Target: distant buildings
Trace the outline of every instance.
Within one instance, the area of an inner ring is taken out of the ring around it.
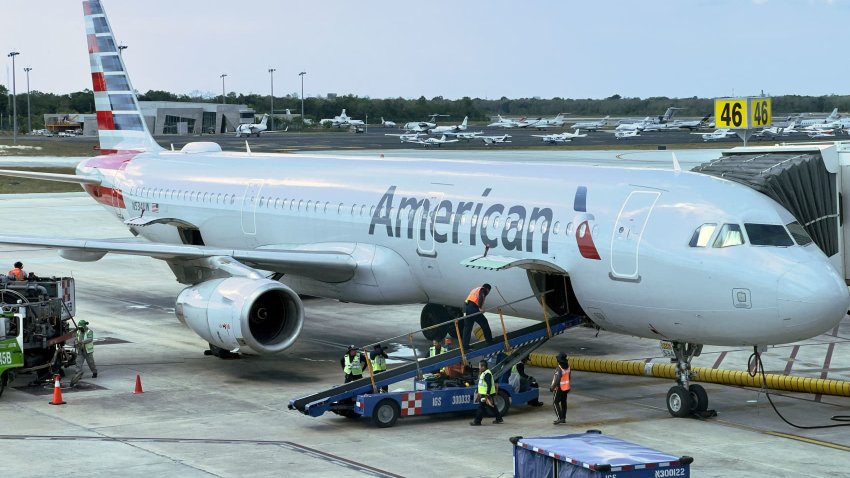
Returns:
[[[245,105],[157,101],[140,101],[139,104],[148,128],[153,135],[173,134],[178,135],[234,132],[238,124],[255,122],[255,111]],[[97,120],[95,114],[63,114],[44,114],[45,128],[53,132],[81,130],[83,135],[97,135]]]

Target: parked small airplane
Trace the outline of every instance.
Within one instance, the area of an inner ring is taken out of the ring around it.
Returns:
[[[532,126],[536,129],[541,130],[552,127],[562,127],[565,123],[564,116],[563,118],[564,113],[559,113],[558,115],[552,118],[548,119],[540,119],[534,122]]]
[[[458,125],[448,126],[437,126],[431,129],[431,134],[438,134],[455,133],[467,130],[468,116],[465,116],[462,123]]]
[[[615,131],[615,139],[624,139],[636,137],[640,135],[641,130],[637,129],[629,129],[623,130]]]
[[[417,142],[422,137],[427,136],[427,133],[407,133],[399,134],[385,133],[386,136],[395,136],[399,138],[402,143],[407,142]]]
[[[674,127],[682,129],[688,129],[692,131],[705,126],[708,122],[712,114],[708,114],[699,120],[675,120],[671,123]]]
[[[446,135],[442,135],[439,139],[434,137],[423,139],[425,140],[420,140],[419,144],[421,144],[424,146],[442,146],[443,144],[454,143],[458,142],[458,139],[452,139],[450,140],[446,138]]]
[[[822,129],[820,130],[812,130],[807,133],[808,137],[814,139],[820,138],[835,137],[835,131],[832,129]]]
[[[499,136],[476,136],[483,140],[486,146],[487,145],[505,143],[510,143],[511,141],[507,139],[512,137],[506,134]]]
[[[468,141],[476,138],[483,133],[481,130],[476,132],[456,132],[454,133],[450,132],[446,133],[448,135],[453,136],[458,139]]]
[[[566,132],[559,133],[555,134],[543,135],[532,135],[530,136],[542,138],[542,141],[548,143],[561,143],[569,141],[573,139],[587,137],[587,134],[581,134],[579,129],[576,129],[574,133]]]
[[[797,119],[799,126],[805,127],[813,125],[831,123],[837,120],[841,117],[838,113],[838,109],[837,107],[826,117],[821,118],[817,118],[801,119],[799,116]]]
[[[718,129],[710,133],[690,133],[693,134],[698,134],[702,137],[703,141],[719,140],[727,138],[736,135],[736,133],[730,129],[723,128],[725,129]]]
[[[268,114],[264,114],[260,122],[251,124],[250,123],[240,124],[236,129],[236,137],[244,137],[242,136],[250,137],[251,135],[255,135],[259,137],[261,133],[267,131]]]
[[[361,126],[365,124],[363,120],[356,120],[349,117],[346,113],[346,109],[342,109],[341,115],[336,116],[332,119],[321,119],[319,124],[327,124],[329,123],[333,126],[340,128],[344,126]]]
[[[596,131],[606,126],[607,125],[607,121],[611,116],[605,116],[605,117],[597,121],[578,122],[573,124],[573,129],[584,129],[588,131]]]
[[[497,121],[488,125],[488,127],[514,128],[518,127],[522,124],[526,124],[527,127],[526,117],[524,117],[517,120],[506,118],[501,117],[501,115],[497,115]]]
[[[391,128],[395,128],[396,127],[396,123],[395,122],[386,120],[382,117],[381,118],[381,125],[385,127]]]
[[[436,120],[437,117],[446,117],[450,115],[442,114],[433,114],[429,116],[432,121],[410,122],[406,123],[403,128],[407,131],[412,132],[421,132],[426,133],[433,129],[437,127]]]

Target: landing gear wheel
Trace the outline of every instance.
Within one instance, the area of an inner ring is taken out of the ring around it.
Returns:
[[[378,428],[385,428],[392,427],[398,419],[400,415],[400,408],[397,402],[392,399],[388,398],[380,401],[375,407],[373,411],[372,418],[373,421]]]
[[[671,387],[667,394],[667,404],[668,412],[673,416],[678,418],[687,417],[692,412],[692,398],[688,390],[681,386],[677,385],[678,386]]]
[[[696,384],[689,385],[689,393],[691,397],[692,403],[692,412],[705,412],[708,408],[708,397],[707,393],[704,388],[700,385]]]
[[[499,390],[494,398],[494,404],[497,409],[502,417],[506,416],[510,409],[511,400],[509,394],[503,390]]]
[[[449,317],[448,313],[443,305],[431,303],[427,303],[423,308],[420,317],[420,327],[423,329],[448,321]],[[441,341],[446,335],[449,330],[449,324],[447,324],[431,329],[423,330],[423,334],[427,340],[431,341],[436,340]]]

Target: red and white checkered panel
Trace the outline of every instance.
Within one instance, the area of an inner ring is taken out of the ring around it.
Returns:
[[[401,417],[420,415],[422,412],[422,392],[410,392],[402,395],[401,400]]]
[[[110,26],[99,0],[85,0],[83,4],[92,79],[101,150],[105,152],[161,149],[154,141],[146,127],[139,106],[117,46]]]

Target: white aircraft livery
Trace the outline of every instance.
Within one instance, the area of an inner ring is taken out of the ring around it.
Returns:
[[[10,171],[1,174],[80,183],[89,194],[144,240],[0,236],[0,243],[55,247],[67,260],[94,261],[109,253],[144,255],[166,261],[185,288],[177,298],[177,317],[209,343],[211,350],[264,354],[283,351],[297,340],[305,316],[299,293],[367,304],[425,303],[420,325],[429,326],[456,314],[469,290],[486,282],[494,285],[491,301],[506,304],[505,313],[541,321],[547,315],[583,314],[591,324],[612,332],[671,341],[679,366],[677,383],[668,394],[668,410],[680,416],[673,403],[699,410],[707,406],[704,390],[689,383],[690,359],[706,344],[752,346],[786,343],[808,338],[835,327],[847,313],[850,297],[842,278],[789,212],[772,199],[741,184],[696,172],[561,164],[236,153],[223,152],[216,143],[190,143],[178,152],[159,148],[147,130],[100,0],[83,1],[102,155],[82,162],[73,175]],[[519,300],[548,290],[543,300]]]

